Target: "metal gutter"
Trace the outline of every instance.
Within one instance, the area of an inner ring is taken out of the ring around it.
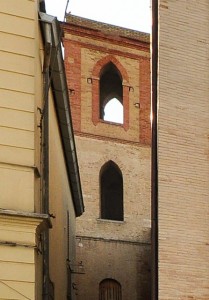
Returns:
[[[152,300],[158,300],[158,151],[158,116],[158,0],[152,0],[152,29],[151,44],[152,48],[151,51],[152,55],[151,59],[152,73],[152,81],[151,85],[152,93],[152,101],[151,105],[152,109],[152,141],[151,154],[152,158],[151,167],[151,205],[152,209],[151,213],[152,223],[152,290]]]
[[[48,101],[49,94],[50,74],[50,64],[51,56],[52,42],[51,29],[49,24],[45,24],[45,45],[44,50],[43,73],[43,88],[44,102],[43,123],[43,132],[42,130],[43,138],[43,161],[42,194],[43,199],[42,204],[42,209],[44,213],[49,214],[49,119],[48,106],[49,108]],[[43,299],[48,300],[50,292],[50,285],[49,262],[49,229],[43,235],[43,283],[44,281],[43,290]]]
[[[60,130],[64,153],[69,182],[71,189],[74,207],[76,216],[80,216],[84,211],[84,207],[81,186],[75,143],[72,122],[69,102],[69,98],[68,89],[64,65],[62,54],[61,44],[61,40],[62,34],[59,23],[56,18],[41,12],[39,13],[43,29],[44,29],[44,24],[51,24],[52,44],[50,65],[50,69],[52,81],[52,89],[54,96],[54,102],[56,109],[57,117]],[[44,40],[46,37],[45,30],[43,30]]]

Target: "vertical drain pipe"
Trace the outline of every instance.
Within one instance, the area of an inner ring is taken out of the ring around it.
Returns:
[[[44,213],[49,215],[49,125],[48,110],[49,106],[48,101],[48,95],[50,82],[49,77],[49,69],[51,57],[52,42],[51,31],[51,25],[47,23],[44,24],[45,36],[46,40],[45,41],[44,53],[43,76],[43,92],[44,96],[43,113],[43,201],[43,205],[42,209]],[[50,295],[50,287],[49,264],[49,230],[47,229],[43,234],[43,299],[48,300]]]
[[[158,300],[158,152],[157,154],[158,148],[158,133],[157,129],[158,125],[158,107],[157,103],[158,95],[158,42],[158,0],[152,0],[152,28],[151,43],[152,49],[151,48],[152,57],[151,66],[152,79],[151,77],[152,101],[151,105],[152,109],[152,147],[151,154],[152,158],[151,167],[151,202],[152,210],[151,208],[152,226],[152,300]]]

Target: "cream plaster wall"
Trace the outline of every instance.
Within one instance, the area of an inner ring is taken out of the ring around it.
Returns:
[[[38,16],[38,0],[24,0],[12,1],[2,0],[0,6],[0,99],[0,205],[1,209],[8,209],[14,212],[23,212],[22,216],[8,215],[0,215],[0,299],[41,299],[41,292],[37,293],[37,282],[40,282],[41,278],[37,278],[36,270],[37,264],[40,260],[35,249],[38,241],[36,241],[37,233],[37,227],[42,220],[24,216],[28,213],[33,213],[35,210],[35,201],[40,202],[40,194],[35,192],[35,186],[39,185],[39,181],[35,176],[35,167],[39,167],[40,156],[35,160],[35,146],[40,143],[40,139],[35,137],[38,135],[37,122],[37,99],[42,99],[42,82],[41,57],[39,51],[39,42],[41,47]],[[36,211],[41,211],[38,203]]]
[[[55,287],[55,299],[66,299],[67,291],[67,272],[68,258],[73,266],[76,263],[75,258],[75,216],[71,193],[70,190],[65,163],[63,154],[62,156],[62,145],[54,107],[51,94],[50,98],[49,113],[49,122],[50,126],[49,131],[49,161],[50,159],[49,172],[50,176],[49,181],[49,189],[50,193],[49,197],[50,201],[50,213],[56,217],[52,221],[53,228],[50,231],[50,273],[51,279],[54,283]],[[69,250],[68,247],[68,240],[69,242]]]
[[[0,25],[1,29],[0,38],[0,63],[1,67],[0,72],[0,154],[0,192],[1,194],[0,207],[8,209],[18,209],[32,212],[34,209],[34,112],[35,86],[34,82],[35,74],[35,56],[38,54],[35,51],[38,40],[37,31],[38,24],[37,7],[37,1],[19,0],[19,2],[2,0],[0,10]]]
[[[37,228],[41,221],[40,219],[33,217],[28,217],[9,215],[0,215],[0,242],[1,240],[0,249],[0,299],[42,299],[40,298],[36,298],[35,293],[36,282],[35,281],[35,258],[36,254],[35,250],[37,242],[36,237]]]

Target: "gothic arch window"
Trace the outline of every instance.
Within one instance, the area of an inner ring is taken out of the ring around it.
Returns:
[[[121,286],[119,282],[113,279],[111,279],[107,278],[100,282],[99,287],[99,300],[122,300],[122,295]]]
[[[122,173],[119,168],[113,161],[109,161],[101,168],[100,175],[100,200],[101,218],[110,220],[123,221],[124,218],[123,213],[123,180]]]
[[[119,112],[123,115],[123,93],[122,78],[121,74],[115,65],[111,62],[108,62],[102,69],[100,75],[100,100],[99,98],[100,104],[100,117],[101,119],[110,121],[114,122],[118,122],[117,116]],[[108,116],[107,118],[106,114],[107,116],[105,109],[108,104],[112,103],[112,110]],[[114,109],[114,102],[115,104],[116,105],[121,103],[122,109],[121,111]],[[123,117],[119,117],[121,118],[119,119],[123,121]]]
[[[92,120],[94,125],[96,125],[102,120],[122,124],[122,127],[127,131],[129,127],[129,98],[130,88],[128,73],[124,67],[117,58],[113,55],[107,55],[97,61],[92,71]],[[112,106],[116,106],[118,111],[120,111],[118,119],[115,118],[115,114],[112,113],[107,117],[106,111],[110,106],[112,111]]]

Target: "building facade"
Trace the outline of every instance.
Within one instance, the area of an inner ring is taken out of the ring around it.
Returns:
[[[75,299],[75,292],[73,286],[72,264],[76,264],[75,251],[75,218],[83,213],[83,205],[79,174],[68,99],[67,86],[61,49],[61,39],[59,25],[56,19],[45,14],[44,1],[33,1],[23,0],[10,2],[2,0],[0,7],[0,59],[1,63],[0,74],[0,208],[0,299]]]
[[[208,232],[209,224],[209,208],[208,201],[209,189],[208,156],[209,118],[209,71],[209,48],[208,44],[209,30],[209,1],[164,1],[153,1],[154,14],[158,11],[158,19],[154,26],[158,26],[158,39],[154,40],[158,48],[158,57],[154,59],[153,64],[158,63],[157,92],[157,101],[158,109],[156,117],[158,121],[158,139],[157,152],[158,174],[158,281],[158,289],[154,299],[167,300],[182,299],[209,299],[209,254],[208,250],[209,238]]]
[[[85,212],[82,217],[78,219],[76,234],[78,259],[81,263],[81,267],[75,270],[76,274],[77,299],[116,299],[131,300],[150,299],[151,280],[150,274],[150,173],[150,66],[149,35],[142,33],[81,18],[69,14],[64,27],[65,63],[68,85],[71,94],[70,101],[80,168],[81,180],[85,203]],[[115,121],[112,114],[107,121],[107,105],[115,101],[119,106],[118,110],[122,108],[122,117],[121,121]]]

